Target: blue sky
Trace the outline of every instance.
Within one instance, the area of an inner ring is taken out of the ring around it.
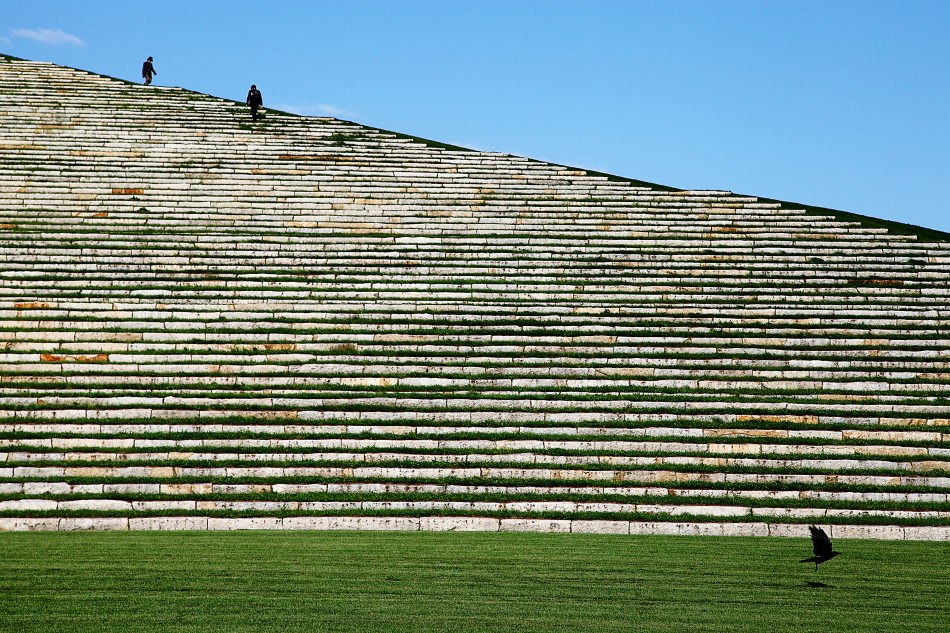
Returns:
[[[330,116],[475,149],[500,151],[687,189],[720,189],[831,208],[950,231],[950,20],[950,2],[906,0],[678,0],[652,1],[430,0],[374,1],[207,0],[135,2],[37,0],[5,3],[0,14],[0,52],[138,81],[142,60],[153,55],[157,82],[243,101],[250,83],[258,84],[268,105],[304,114]]]

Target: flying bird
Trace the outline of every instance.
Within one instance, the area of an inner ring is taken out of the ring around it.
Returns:
[[[839,552],[833,551],[831,540],[823,530],[813,525],[809,527],[813,544],[814,556],[800,561],[801,562],[814,562],[816,566],[815,568],[816,572],[819,564],[839,555]]]

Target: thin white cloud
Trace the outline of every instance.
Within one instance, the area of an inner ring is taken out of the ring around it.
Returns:
[[[449,142],[448,144],[480,152],[489,152],[492,150],[488,150],[481,146],[469,143],[455,142]]]
[[[0,36],[0,45],[3,45],[8,47],[12,47],[13,45],[12,41],[8,38],[3,36]]]
[[[12,29],[11,31],[14,36],[24,38],[31,39],[42,44],[53,46],[65,45],[82,46],[86,45],[84,41],[73,35],[66,33],[61,30],[41,29],[36,30],[24,29]]]
[[[298,104],[275,103],[271,106],[275,109],[306,116],[326,116],[338,118],[354,118],[359,116],[355,113],[334,106],[322,104],[312,104],[308,103]]]

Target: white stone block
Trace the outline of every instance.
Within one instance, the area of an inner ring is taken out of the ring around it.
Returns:
[[[519,513],[542,512],[574,512],[577,508],[575,502],[555,502],[536,501],[532,502],[510,502],[505,504],[506,509]]]
[[[254,517],[250,518],[208,518],[207,530],[270,530],[282,528],[282,519],[273,517]]]
[[[176,517],[164,516],[159,517],[129,518],[129,530],[180,530],[184,531],[199,530],[208,530],[208,517]]]
[[[769,532],[768,525],[764,523],[757,523],[725,523],[721,524],[722,528],[722,534],[725,536],[751,536],[762,537],[769,536]]]
[[[301,517],[285,517],[283,520],[283,528],[290,530],[325,530],[334,529],[330,527],[330,520],[334,517]]]
[[[132,502],[132,506],[135,510],[144,511],[188,510],[195,510],[197,502],[192,500],[160,500],[156,501],[136,501]]]
[[[768,526],[763,523],[725,523],[711,522],[687,523],[665,522],[630,522],[630,534],[678,535],[691,536],[723,536],[727,535],[746,536],[768,536]]]
[[[59,503],[53,500],[39,499],[20,499],[18,500],[10,500],[0,502],[0,511],[23,510],[56,510]]]
[[[413,517],[356,517],[356,529],[363,530],[410,531],[415,531],[419,530],[419,518]]]
[[[68,484],[64,482],[28,482],[23,482],[23,494],[72,494],[72,487]]]
[[[55,531],[59,530],[60,518],[18,518],[0,518],[0,531]]]
[[[515,532],[565,533],[571,532],[571,520],[563,520],[531,519],[512,518],[510,519],[501,519],[500,524],[500,531]]]
[[[419,530],[425,531],[499,531],[500,527],[500,519],[485,517],[421,517],[419,520]]]
[[[412,517],[317,517],[325,522],[323,527],[315,529],[342,530],[370,530],[415,531],[419,530],[419,519]]]
[[[132,504],[126,501],[105,499],[81,499],[59,502],[59,509],[64,510],[83,510],[114,511],[112,510],[124,511],[132,509]]]
[[[571,532],[576,533],[620,534],[629,534],[630,528],[630,522],[626,521],[604,521],[582,520],[573,520],[571,523]]]
[[[788,537],[810,539],[810,532],[807,524],[793,524],[769,523],[769,536],[778,537]],[[824,529],[826,533],[830,534],[830,525],[815,524],[820,528]]]
[[[785,517],[792,518],[819,517],[825,517],[828,510],[819,508],[795,508],[773,507],[767,508],[753,508],[752,513],[753,516],[769,517],[776,517],[781,518]]]
[[[932,527],[924,526],[903,527],[904,533],[904,539],[909,540],[948,541],[950,541],[950,526],[936,526]]]
[[[60,519],[59,530],[64,531],[121,531],[130,529],[128,519],[124,518],[115,518],[103,517],[101,518],[64,518]]]
[[[897,526],[863,525],[832,525],[830,532],[828,532],[830,538],[835,539],[845,539],[849,538],[868,539],[903,540],[905,537],[904,528]]]
[[[101,492],[116,494],[158,494],[162,491],[160,484],[121,484],[109,484],[101,485]],[[74,486],[74,493],[79,493],[78,489],[77,491]]]

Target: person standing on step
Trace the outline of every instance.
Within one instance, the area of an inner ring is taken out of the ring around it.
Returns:
[[[155,71],[152,63],[153,59],[151,56],[144,62],[142,69],[142,76],[145,80],[144,85],[150,85],[152,80],[152,76],[157,74],[157,71]]]
[[[251,85],[250,89],[247,96],[246,103],[251,108],[252,120],[256,120],[258,108],[262,105],[262,96],[260,91],[256,87],[256,85]]]

